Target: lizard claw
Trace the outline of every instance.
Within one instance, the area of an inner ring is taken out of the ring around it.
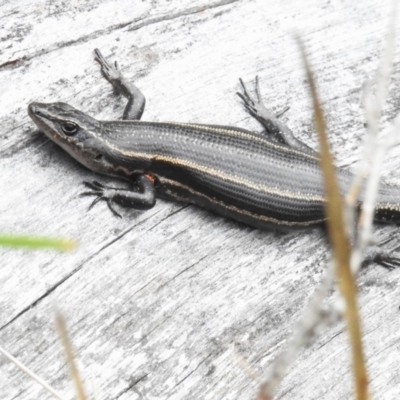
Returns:
[[[88,182],[89,181],[84,181],[83,184],[87,187],[91,189],[96,190],[104,189],[106,187],[100,183],[96,181]]]
[[[106,201],[107,205],[114,215],[122,219],[122,217],[114,208],[112,203],[113,199],[113,194],[114,188],[106,186],[96,181],[88,182],[84,180],[83,184],[92,191],[87,191],[80,194],[80,197],[91,196],[97,196],[92,202],[88,208],[88,210],[92,209],[99,201]]]
[[[114,66],[108,63],[107,61],[101,53],[99,49],[95,49],[94,51],[95,55],[95,61],[96,61],[100,64],[101,68],[101,72],[106,79],[112,84],[114,88],[118,89],[120,85],[120,83],[123,78],[116,61],[114,62]]]
[[[394,270],[395,268],[400,266],[400,259],[398,258],[385,255],[377,255],[374,259],[373,261],[377,264],[382,266],[390,271]]]
[[[262,115],[265,110],[265,107],[261,99],[261,92],[260,88],[259,79],[257,75],[254,82],[255,90],[255,96],[252,97],[242,79],[239,79],[241,85],[244,93],[236,93],[241,99],[247,112],[254,117],[258,118]]]
[[[244,93],[237,92],[237,94],[241,99],[245,108],[248,113],[257,119],[262,119],[266,117],[272,116],[271,112],[267,110],[262,100],[260,85],[260,81],[258,75],[255,78],[254,86],[255,96],[252,97],[249,92],[242,79],[239,79],[241,85]],[[291,107],[287,106],[280,112],[276,114],[276,118],[278,118],[284,114]]]
[[[389,270],[390,271],[400,266],[400,258],[391,256],[392,251],[381,250],[379,247],[373,246],[371,248],[367,249],[367,253],[362,264],[363,267],[367,266],[372,263],[375,263]]]

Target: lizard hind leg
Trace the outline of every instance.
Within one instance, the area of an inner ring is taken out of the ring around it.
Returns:
[[[379,265],[385,268],[390,271],[396,268],[400,267],[400,258],[392,255],[393,252],[398,249],[392,250],[382,250],[379,245],[374,245],[367,248],[365,256],[362,265],[363,268],[368,266],[374,263]]]

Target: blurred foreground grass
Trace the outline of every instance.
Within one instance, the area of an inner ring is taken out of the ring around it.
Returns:
[[[24,235],[21,236],[17,235],[9,235],[0,233],[0,246],[4,246],[8,247],[19,248],[38,249],[49,248],[54,249],[60,251],[66,251],[73,250],[78,244],[74,241],[69,239],[59,238],[53,238],[36,236]]]

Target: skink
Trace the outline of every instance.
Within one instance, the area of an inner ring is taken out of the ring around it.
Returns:
[[[148,209],[154,206],[156,196],[194,204],[258,228],[280,227],[285,228],[307,227],[321,224],[325,222],[324,205],[325,200],[322,177],[316,152],[294,137],[293,133],[263,105],[260,95],[258,80],[256,80],[256,96],[252,97],[242,82],[243,91],[240,95],[248,112],[264,125],[265,133],[256,133],[236,127],[187,123],[164,123],[140,121],[145,105],[145,98],[139,89],[124,78],[116,64],[112,65],[107,62],[97,48],[94,53],[104,76],[116,90],[129,99],[121,121],[99,121],[64,103],[33,103],[28,106],[29,115],[41,131],[81,163],[95,172],[128,180],[132,188],[117,188],[106,186],[96,181],[84,183],[90,189],[82,194],[96,196],[94,202],[105,200],[114,214],[119,216],[113,204],[140,209]],[[400,222],[400,189],[381,183],[375,215],[376,220],[387,222]],[[349,186],[352,176],[348,171],[337,168],[337,175],[340,186],[343,192]]]

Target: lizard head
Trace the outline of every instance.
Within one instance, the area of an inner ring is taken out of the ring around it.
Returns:
[[[39,103],[31,103],[28,107],[28,114],[41,131],[54,142],[60,146],[82,164],[93,171],[105,174],[109,173],[107,163],[103,157],[106,152],[103,138],[101,137],[102,127],[100,122],[93,118],[65,103],[58,102],[49,104]]]

